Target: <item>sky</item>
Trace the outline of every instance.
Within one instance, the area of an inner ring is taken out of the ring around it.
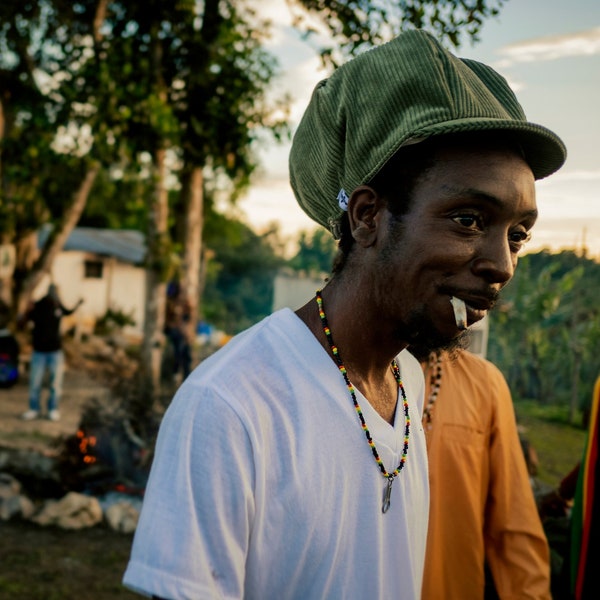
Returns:
[[[568,157],[564,167],[557,173],[537,183],[537,199],[540,216],[525,251],[580,249],[585,246],[589,256],[600,260],[600,3],[592,0],[507,0],[498,16],[487,20],[480,33],[480,41],[474,44],[465,40],[455,54],[489,64],[505,77],[515,92],[529,120],[544,125],[557,133],[567,145]],[[272,144],[260,149],[261,168],[247,195],[241,200],[239,207],[249,224],[259,232],[273,222],[277,222],[283,237],[295,239],[299,231],[313,231],[317,226],[298,206],[289,184],[288,159],[290,144]],[[259,0],[259,5],[274,22],[273,36],[267,47],[279,60],[280,73],[273,87],[273,94],[289,93],[292,99],[290,119],[293,132],[301,117],[316,83],[328,75],[321,67],[317,52],[309,43],[300,39],[290,23],[290,13],[285,0]]]

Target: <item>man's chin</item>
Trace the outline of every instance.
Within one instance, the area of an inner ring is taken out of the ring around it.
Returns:
[[[454,325],[441,328],[430,316],[425,306],[420,309],[416,310],[409,316],[408,320],[401,324],[397,332],[398,338],[408,344],[408,350],[419,359],[423,359],[427,357],[433,352],[446,351],[452,353],[468,346],[469,336],[468,329],[459,333]]]
[[[468,330],[462,332],[457,336],[450,338],[434,335],[423,336],[419,334],[415,336],[414,340],[409,343],[408,349],[418,360],[424,360],[433,352],[439,352],[444,351],[450,354],[453,354],[468,347],[470,338]]]

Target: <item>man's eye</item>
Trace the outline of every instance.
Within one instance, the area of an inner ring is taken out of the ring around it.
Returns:
[[[531,238],[531,232],[523,231],[516,231],[509,234],[509,241],[512,246],[516,249],[516,251],[520,250]]]
[[[483,230],[483,224],[482,220],[479,216],[475,214],[470,213],[468,214],[464,214],[458,215],[453,217],[453,220],[460,225],[469,229]]]

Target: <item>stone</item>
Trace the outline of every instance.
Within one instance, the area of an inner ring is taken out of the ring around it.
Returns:
[[[116,531],[129,534],[135,532],[139,518],[139,510],[130,503],[124,500],[115,503],[108,507],[105,512],[105,518],[110,528]]]
[[[101,505],[97,498],[74,492],[69,492],[64,497],[57,501],[50,500],[45,503],[40,511],[32,517],[31,521],[44,526],[52,525],[67,529],[81,529],[91,527],[102,522],[103,516]]]
[[[27,519],[31,517],[35,510],[33,502],[21,493],[21,483],[11,475],[7,473],[0,473],[0,520],[7,521],[14,518],[21,517]]]

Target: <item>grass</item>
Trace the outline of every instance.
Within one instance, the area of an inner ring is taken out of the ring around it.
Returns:
[[[560,481],[576,464],[581,458],[586,438],[587,432],[579,426],[572,425],[568,421],[568,408],[561,406],[541,406],[537,403],[530,401],[519,401],[514,403],[518,422],[525,430],[525,434],[537,453],[539,465],[537,478],[543,483],[553,487],[557,486]]]
[[[0,599],[8,600],[134,600],[141,597],[122,587],[121,581],[129,556],[132,536],[117,533],[100,526],[80,531],[66,531],[55,528],[45,528],[31,523],[16,521],[0,522]],[[519,424],[524,427],[527,438],[536,450],[539,460],[538,480],[554,488],[581,458],[587,431],[569,424],[567,411],[560,407],[543,407],[531,402],[514,402]]]
[[[128,559],[132,539],[130,535],[121,534],[100,526],[78,531],[66,531],[51,527],[46,528],[31,523],[19,521],[0,522],[0,599],[7,600],[132,600],[141,598],[122,586],[121,581]]]

